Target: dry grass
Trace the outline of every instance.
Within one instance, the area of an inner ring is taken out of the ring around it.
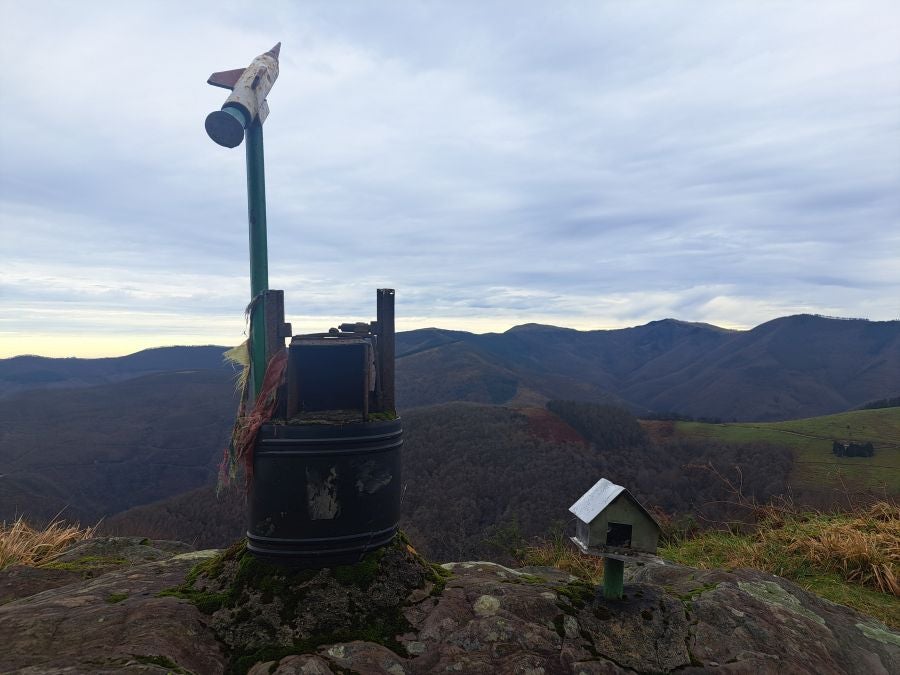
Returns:
[[[78,523],[68,524],[56,519],[42,529],[36,529],[27,524],[21,516],[10,524],[3,522],[0,526],[0,570],[13,565],[39,566],[51,561],[72,544],[93,537],[98,526],[82,528]]]
[[[811,518],[809,522],[780,528],[787,535],[787,554],[798,556],[812,566],[822,571],[836,573],[849,582],[871,587],[900,597],[900,507],[886,502],[879,502],[862,511],[844,516],[829,517],[821,515]],[[776,539],[785,541],[786,537],[777,537],[779,530],[771,530]]]
[[[761,518],[751,532],[744,534],[733,532],[706,532],[693,539],[662,549],[661,555],[689,564],[702,567],[752,567],[793,579],[811,576],[834,574],[845,582],[868,587],[893,596],[900,596],[900,505],[882,501],[847,513],[797,512],[784,507],[760,507]]]
[[[603,559],[583,554],[566,537],[559,533],[554,533],[547,539],[542,540],[517,550],[515,554],[518,564],[525,566],[544,566],[553,567],[569,573],[592,584],[597,584],[601,582],[603,571]]]

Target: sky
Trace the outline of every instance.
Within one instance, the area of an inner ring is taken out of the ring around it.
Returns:
[[[270,288],[282,289],[294,333],[323,331],[344,321],[374,320],[376,288],[395,287],[399,330],[430,326],[493,333],[530,321],[586,329],[621,328],[668,317],[745,329],[787,314],[810,313],[881,320],[900,320],[900,6],[895,0],[572,2],[61,2],[0,0],[0,104],[0,358],[26,353],[54,356],[111,356],[173,344],[236,344],[244,339],[244,309],[250,299],[244,151],[216,146],[204,132],[204,118],[223,104],[227,91],[205,84],[211,72],[240,68],[281,40],[280,75],[270,95],[265,134]]]

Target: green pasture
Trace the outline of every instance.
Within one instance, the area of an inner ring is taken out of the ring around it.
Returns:
[[[795,453],[795,466],[792,480],[796,485],[856,489],[868,489],[893,495],[900,495],[900,407],[854,411],[820,417],[769,423],[748,422],[742,423],[710,424],[695,422],[677,422],[676,429],[677,434],[689,437],[712,439],[732,443],[765,442],[791,447]],[[863,443],[871,441],[876,449],[874,457],[839,458],[832,453],[833,440]]]

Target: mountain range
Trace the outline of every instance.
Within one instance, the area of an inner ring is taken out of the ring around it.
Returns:
[[[479,532],[488,524],[517,518],[535,528],[547,525],[529,505],[560,502],[546,513],[558,513],[599,475],[617,476],[662,508],[679,509],[680,494],[700,495],[702,487],[677,467],[729,454],[724,448],[683,447],[656,454],[650,445],[629,442],[601,452],[596,438],[589,443],[543,406],[551,398],[610,403],[637,413],[674,411],[696,416],[762,420],[818,415],[897,395],[900,386],[900,322],[875,322],[797,316],[774,320],[747,332],[665,319],[631,329],[587,332],[533,324],[486,336],[433,328],[397,334],[398,404],[406,426],[409,488],[405,505],[410,532],[454,507],[454,523],[479,515],[466,531]],[[53,359],[29,356],[0,360],[0,519],[24,515],[41,520],[57,515],[90,522],[158,501],[126,519],[171,530],[178,521],[202,522],[201,512],[223,526],[239,527],[240,503],[218,502],[210,491],[236,410],[235,370],[222,359],[223,346],[159,348],[111,359]],[[466,490],[439,503],[416,495],[435,493],[436,485],[464,485]],[[761,464],[779,481],[790,471],[771,452]],[[521,500],[546,476],[547,498]],[[451,550],[446,542],[428,542],[431,548],[453,554],[474,554],[476,549]],[[616,459],[623,447],[646,448],[631,453],[629,463]],[[743,460],[747,477],[758,463],[753,453]],[[500,500],[494,479],[501,475],[508,496]],[[453,542],[474,546],[460,534]],[[766,486],[762,494],[777,492],[778,485]]]
[[[639,414],[651,411],[730,420],[779,420],[827,414],[856,407],[872,399],[900,390],[900,321],[877,322],[798,315],[773,320],[748,331],[727,330],[711,325],[667,319],[628,329],[583,331],[533,324],[518,326],[504,333],[479,335],[437,330],[412,331],[398,339],[398,385],[400,406],[426,405],[455,399],[508,404],[539,402],[551,398],[617,402]]]
[[[872,400],[900,394],[900,321],[879,322],[798,315],[773,320],[747,331],[728,330],[711,325],[666,319],[627,329],[584,331],[534,324],[521,325],[502,333],[477,334],[432,328],[402,332],[397,334],[397,373],[398,405],[402,409],[459,401],[509,405],[540,405],[548,399],[586,400],[617,404],[641,415],[652,412],[741,421],[772,421],[828,414],[854,408]],[[54,359],[26,356],[0,360],[0,398],[30,389],[65,388],[107,384],[162,371],[195,370],[231,371],[221,360],[222,346],[157,348],[117,359]]]

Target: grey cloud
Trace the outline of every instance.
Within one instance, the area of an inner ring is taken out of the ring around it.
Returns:
[[[6,256],[51,281],[45,294],[23,291],[21,267],[9,269],[0,304],[51,312],[58,302],[81,311],[181,312],[197,321],[241,311],[247,299],[246,203],[242,153],[213,146],[202,131],[202,119],[224,96],[203,83],[211,71],[239,66],[279,38],[284,42],[281,77],[272,94],[266,137],[271,282],[283,286],[296,313],[327,322],[336,314],[368,315],[375,285],[397,286],[399,307],[410,316],[510,321],[553,315],[563,324],[617,325],[669,316],[736,325],[796,309],[893,319],[897,312],[900,217],[897,106],[900,102],[900,52],[888,26],[899,17],[892,3],[796,3],[786,7],[708,3],[569,3],[562,5],[402,3],[390,6],[275,2],[269,12],[248,13],[239,3],[117,5],[81,8],[38,2],[8,10],[18,30],[0,45],[5,62],[21,48],[34,49],[34,72],[3,71],[0,90],[15,95],[17,114],[0,132],[0,207]],[[98,282],[103,291],[80,298],[60,282],[68,275]]]

